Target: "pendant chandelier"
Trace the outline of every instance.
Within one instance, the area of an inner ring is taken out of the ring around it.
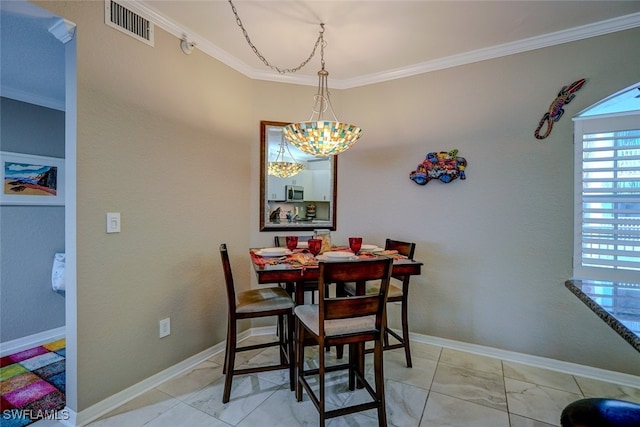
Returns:
[[[295,147],[304,152],[319,157],[326,157],[342,153],[356,143],[360,136],[361,130],[358,126],[338,121],[332,106],[327,82],[329,73],[325,70],[324,51],[325,42],[323,38],[324,24],[320,24],[321,28],[319,37],[321,52],[321,69],[318,73],[318,89],[314,97],[315,101],[309,121],[289,124],[283,128],[284,135]],[[325,120],[324,114],[328,109],[331,113],[333,120]]]
[[[324,28],[324,23],[320,23],[321,29],[312,51],[308,58],[295,68],[281,68],[270,64],[251,41],[247,31],[244,27],[232,0],[228,0],[236,19],[236,23],[241,29],[248,44],[265,65],[281,74],[296,72],[305,66],[314,56],[318,46],[320,46],[321,56],[321,69],[318,73],[318,89],[314,98],[315,102],[310,119],[306,122],[292,123],[283,128],[284,137],[300,150],[317,157],[327,157],[344,152],[357,142],[362,131],[358,126],[338,121],[332,106],[327,82],[329,73],[325,70],[324,49],[326,43],[323,38]],[[328,109],[333,120],[325,119],[324,114]]]
[[[274,176],[282,178],[286,178],[294,176],[304,169],[304,164],[296,162],[292,155],[286,142],[283,136],[281,141],[275,161],[270,161],[268,164],[268,174]],[[285,149],[292,161],[285,161],[284,154],[285,156]]]

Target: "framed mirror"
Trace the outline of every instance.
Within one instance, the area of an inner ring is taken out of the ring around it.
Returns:
[[[336,230],[337,194],[337,156],[323,158],[315,157],[299,150],[283,138],[282,128],[289,122],[260,121],[260,157],[260,231],[307,231],[317,229]],[[275,176],[269,172],[269,163],[283,160],[302,164],[303,168],[293,176],[285,177]]]

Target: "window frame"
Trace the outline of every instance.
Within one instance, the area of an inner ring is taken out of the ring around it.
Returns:
[[[585,266],[582,262],[582,253],[583,237],[582,233],[583,215],[582,201],[583,183],[583,136],[587,134],[634,130],[640,130],[640,111],[587,116],[574,117],[574,226],[573,278],[633,283],[640,283],[640,261],[638,265],[638,270],[616,268],[612,265],[605,267]]]

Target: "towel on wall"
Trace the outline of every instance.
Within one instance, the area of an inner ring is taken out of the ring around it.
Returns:
[[[52,287],[54,291],[65,291],[65,253],[55,253],[53,262],[52,273]]]

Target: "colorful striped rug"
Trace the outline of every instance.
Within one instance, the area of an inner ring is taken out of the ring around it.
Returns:
[[[47,344],[0,358],[0,425],[4,427],[25,426],[42,419],[61,419],[59,412],[65,408],[65,338]]]

